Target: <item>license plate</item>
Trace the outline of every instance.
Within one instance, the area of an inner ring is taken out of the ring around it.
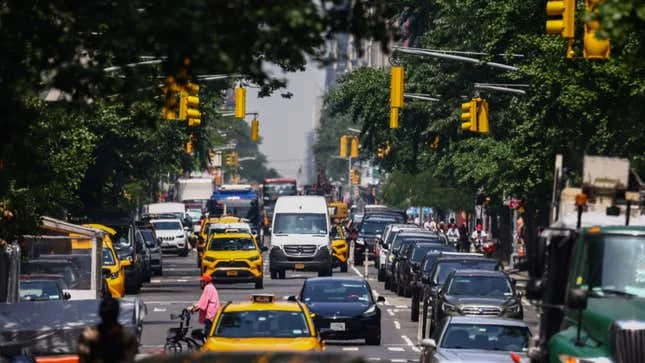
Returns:
[[[226,274],[228,276],[236,276],[238,275],[238,271],[237,271],[231,270],[233,271],[227,271]]]
[[[297,269],[304,269],[305,267],[305,265],[303,264],[295,264],[294,268]]]
[[[336,331],[344,331],[345,329],[345,323],[343,322],[338,322],[334,323],[330,323],[330,329]]]

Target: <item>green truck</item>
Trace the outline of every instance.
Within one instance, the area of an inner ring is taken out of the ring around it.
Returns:
[[[625,190],[616,192],[609,198],[605,189],[605,196],[595,195],[592,206],[587,201],[589,191],[576,195],[574,201],[567,201],[567,205],[575,205],[575,213],[566,213],[542,233],[534,245],[527,251],[529,278],[526,288],[526,297],[537,304],[540,310],[539,333],[534,339],[528,354],[532,362],[602,363],[617,362],[645,362],[645,215],[641,215],[638,193],[633,193],[631,198],[625,198]]]

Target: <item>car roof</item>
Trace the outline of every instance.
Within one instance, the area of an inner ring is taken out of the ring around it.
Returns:
[[[367,282],[364,278],[360,278],[344,277],[341,278],[337,277],[314,277],[310,278],[307,278],[305,282],[307,283],[312,282],[331,281],[340,283],[349,282]]]
[[[249,301],[235,301],[237,302],[232,302],[226,305],[223,312],[232,312],[255,311],[277,310],[280,311],[300,312],[303,310],[300,305],[296,302],[280,301],[275,301],[271,303],[261,303]]]
[[[238,232],[232,233],[228,233],[224,232],[226,233],[219,233],[212,235],[211,239],[231,238],[242,238],[246,237],[248,238],[252,238],[251,234],[247,233],[242,233]]]
[[[149,221],[150,223],[163,222],[177,222],[181,224],[181,220],[177,218],[163,218],[161,219],[152,219]]]
[[[397,238],[402,237],[434,237],[439,238],[439,236],[437,233],[429,231],[408,231],[404,230],[397,233]]]
[[[458,269],[453,272],[455,275],[462,276],[478,275],[479,276],[500,276],[507,277],[508,275],[503,271],[496,270],[496,271],[485,270],[471,269]]]
[[[521,320],[506,318],[489,317],[467,316],[451,316],[447,319],[449,319],[448,324],[471,324],[494,325],[499,325],[521,327],[529,328],[525,322]]]

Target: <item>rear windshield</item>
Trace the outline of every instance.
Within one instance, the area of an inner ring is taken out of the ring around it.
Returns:
[[[396,222],[393,220],[366,220],[361,223],[360,234],[363,235],[378,235],[382,234],[387,225]]]
[[[263,337],[278,338],[290,338],[305,337],[312,336],[305,317],[302,312],[263,310],[251,310],[253,311],[231,312],[224,312],[218,321],[213,336],[231,338],[259,338]]]
[[[412,253],[410,260],[414,262],[420,262],[427,253],[431,251],[455,251],[453,247],[445,245],[439,244],[433,244],[431,245],[422,245],[414,247]]]
[[[498,270],[498,262],[494,260],[483,259],[477,260],[471,260],[442,261],[437,266],[433,277],[433,281],[438,284],[443,284],[450,273],[455,270],[464,269],[489,270],[492,271]]]

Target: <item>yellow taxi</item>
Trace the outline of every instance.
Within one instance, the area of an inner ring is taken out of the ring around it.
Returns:
[[[201,264],[204,256],[204,252],[206,243],[209,237],[208,234],[209,226],[213,224],[222,223],[228,223],[247,222],[248,220],[242,218],[231,216],[224,216],[222,217],[213,217],[204,219],[202,222],[199,234],[198,233],[197,256],[197,265],[201,268]]]
[[[215,318],[211,330],[201,350],[206,352],[257,351],[322,351],[326,348],[324,342],[316,331],[310,312],[305,305],[297,301],[276,301],[275,295],[251,295],[248,302],[229,302],[220,309]]]
[[[256,290],[263,288],[263,258],[262,253],[267,247],[259,248],[253,236],[249,233],[242,233],[234,232],[232,233],[218,233],[212,235],[204,252],[204,256],[202,262],[202,275],[209,275],[217,282],[254,282]]]
[[[102,244],[103,252],[103,260],[102,265],[103,277],[106,282],[108,290],[113,298],[122,298],[125,294],[125,268],[131,264],[128,260],[120,260],[113,247],[110,236],[117,233],[114,229],[100,224],[84,224],[83,226],[101,230],[107,233],[104,237]],[[76,239],[72,238],[72,250],[91,250],[91,241],[87,239]],[[79,235],[70,234],[71,238]]]
[[[348,268],[349,245],[348,245],[343,228],[339,225],[332,225],[332,251],[333,263],[334,267],[340,267],[340,272],[347,272]]]

